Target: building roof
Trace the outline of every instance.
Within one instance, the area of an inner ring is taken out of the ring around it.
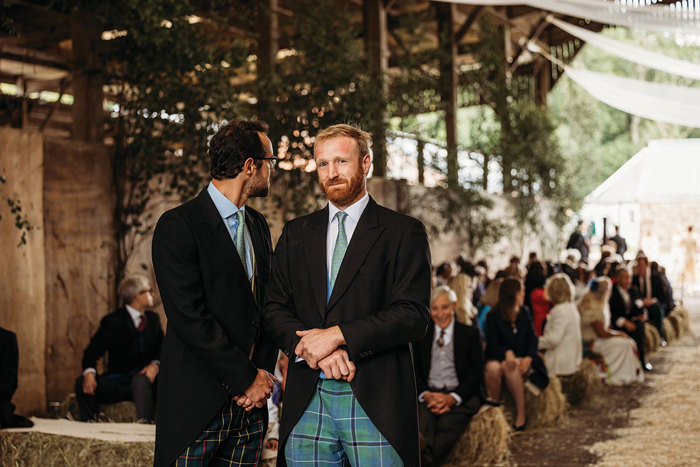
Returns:
[[[585,198],[586,204],[656,203],[681,202],[690,201],[700,202],[700,139],[666,139],[650,141],[648,145],[636,154]]]

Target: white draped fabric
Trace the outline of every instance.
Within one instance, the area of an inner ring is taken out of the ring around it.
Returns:
[[[575,37],[579,38],[587,43],[626,60],[662,71],[693,79],[700,80],[700,64],[693,63],[686,61],[669,57],[660,53],[653,52],[642,48],[619,41],[560,20],[549,14],[547,21]]]
[[[585,70],[575,69],[565,66],[565,73],[594,97],[603,102],[622,111],[648,119],[686,126],[700,128],[700,89],[643,81]]]
[[[519,1],[509,0],[438,0],[443,2],[473,5],[499,6],[508,5],[526,5],[555,13],[591,20],[601,23],[666,32],[675,32],[691,34],[700,34],[700,9],[674,8],[668,5],[630,6],[609,1],[577,0],[523,0]]]

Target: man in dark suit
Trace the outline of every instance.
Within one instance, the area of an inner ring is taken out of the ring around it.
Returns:
[[[569,249],[576,249],[580,252],[581,256],[580,260],[587,263],[588,262],[589,248],[589,242],[583,233],[583,220],[579,220],[577,224],[576,230],[572,233],[567,243],[566,248]]]
[[[615,227],[615,235],[609,239],[616,244],[616,254],[617,254],[624,258],[624,255],[627,250],[627,246],[625,238],[620,235],[620,228],[617,224]]]
[[[284,408],[281,419],[279,462],[296,465],[313,458],[318,463],[348,462],[352,464],[418,465],[419,459],[416,391],[410,343],[423,337],[429,320],[430,255],[426,231],[419,221],[378,205],[366,192],[366,176],[371,166],[370,135],[350,125],[336,125],[319,132],[315,145],[315,157],[320,185],[330,202],[324,209],[287,223],[279,240],[273,260],[273,271],[265,301],[264,325],[273,339],[290,358]]]
[[[637,345],[639,357],[643,367],[647,371],[651,371],[653,368],[651,364],[646,362],[644,349],[645,341],[645,318],[643,309],[639,306],[643,304],[635,287],[631,287],[631,278],[629,273],[626,268],[622,267],[616,270],[614,277],[615,281],[609,301],[611,316],[611,327],[624,332],[634,339]]]
[[[632,284],[639,292],[642,303],[642,307],[647,313],[648,319],[658,330],[661,337],[661,346],[665,347],[667,344],[665,333],[663,327],[663,319],[665,315],[665,306],[669,300],[663,282],[659,276],[652,274],[647,257],[642,255],[637,256],[637,274],[633,275]]]
[[[458,297],[450,287],[442,286],[432,290],[430,312],[434,325],[429,327],[426,336],[415,344],[415,365],[419,404],[419,418],[420,432],[426,444],[422,454],[422,465],[440,465],[465,430],[472,416],[477,413],[483,402],[483,379],[484,359],[479,331],[473,327],[457,322],[455,318]]]
[[[124,279],[118,286],[118,294],[122,307],[103,318],[97,331],[92,337],[84,352],[82,361],[83,373],[76,381],[75,390],[81,421],[94,420],[98,414],[100,404],[109,404],[127,400],[134,400],[138,420],[149,422],[153,420],[154,408],[155,383],[159,370],[160,351],[163,339],[163,331],[157,314],[146,310],[154,305],[150,283],[146,277],[136,275]],[[105,355],[107,360],[107,371],[101,375],[96,374],[97,361]]]
[[[266,399],[270,396],[275,378],[268,372],[273,371],[277,353],[270,341],[261,333],[260,316],[262,300],[270,270],[271,246],[269,227],[261,214],[245,204],[249,198],[267,196],[275,161],[265,122],[236,120],[222,127],[211,140],[209,147],[211,183],[194,199],[163,214],[156,227],[153,240],[153,263],[168,322],[163,348],[158,397],[155,466],[206,464],[210,462],[253,465],[259,460],[267,424]]]
[[[33,426],[33,422],[21,415],[14,414],[15,407],[11,400],[18,386],[18,369],[19,353],[17,339],[15,333],[0,327],[0,429],[5,428],[27,428]]]

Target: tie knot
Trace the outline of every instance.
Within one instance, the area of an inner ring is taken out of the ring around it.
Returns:
[[[339,225],[344,225],[344,221],[347,216],[347,213],[343,211],[338,211],[335,216],[337,218]]]
[[[235,212],[236,219],[239,225],[244,223],[245,221],[245,213],[243,209],[241,209]]]

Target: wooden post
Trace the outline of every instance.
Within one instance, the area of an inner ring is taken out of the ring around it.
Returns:
[[[365,49],[369,70],[374,82],[378,83],[383,102],[387,92],[385,76],[388,64],[387,19],[386,9],[383,0],[363,0],[363,9],[365,32]],[[373,177],[386,177],[387,158],[386,141],[387,122],[385,109],[382,108],[372,123],[373,143]]]
[[[74,102],[72,106],[73,120],[73,140],[102,143],[104,119],[103,102],[103,82],[101,74],[102,70],[98,52],[101,41],[102,27],[92,13],[75,8],[71,15],[71,35],[74,66],[73,70],[72,85],[74,97]]]
[[[417,142],[417,160],[418,176],[418,180],[419,184],[424,185],[424,176],[425,164],[424,155],[425,143],[419,139]]]
[[[257,60],[257,72],[258,78],[267,78],[274,75],[276,58],[279,46],[279,24],[277,11],[278,5],[278,0],[263,0],[258,7],[259,11],[257,22],[258,41]]]
[[[440,68],[441,98],[445,115],[447,152],[447,179],[449,187],[454,188],[458,186],[457,134],[458,85],[456,65],[457,45],[453,21],[456,4],[441,3],[434,3],[437,13],[438,24],[439,46],[442,52]]]

